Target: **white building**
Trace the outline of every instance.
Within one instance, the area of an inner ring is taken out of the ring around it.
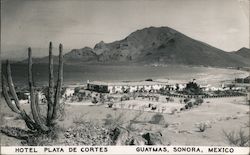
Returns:
[[[66,88],[65,93],[62,95],[69,97],[69,96],[73,96],[75,90],[73,89],[75,88]]]
[[[94,91],[106,93],[119,93],[130,92],[143,91],[148,92],[153,91],[151,92],[158,90],[167,86],[167,84],[162,82],[149,81],[145,81],[127,82],[121,82],[109,83],[97,81],[92,81],[94,82],[89,82],[87,86],[87,89]]]

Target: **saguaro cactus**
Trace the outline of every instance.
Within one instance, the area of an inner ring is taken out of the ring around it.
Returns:
[[[58,115],[60,95],[61,93],[63,77],[63,63],[62,44],[59,45],[59,61],[58,78],[56,88],[54,88],[53,64],[52,48],[52,44],[50,41],[49,50],[49,86],[47,99],[48,103],[46,122],[40,113],[39,108],[39,97],[37,92],[35,91],[33,77],[32,72],[33,74],[32,52],[31,48],[28,48],[28,78],[30,97],[30,104],[32,116],[33,119],[27,114],[25,110],[21,108],[15,89],[12,78],[11,73],[11,69],[9,61],[6,62],[6,73],[7,77],[2,73],[2,83],[3,95],[7,104],[13,112],[20,114],[27,126],[31,130],[35,130],[45,132],[47,132],[51,130],[55,124],[55,120],[57,119]],[[14,104],[12,103],[10,95],[14,100]],[[53,92],[56,91],[56,93]]]

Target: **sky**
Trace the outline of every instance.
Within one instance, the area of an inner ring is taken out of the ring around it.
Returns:
[[[164,26],[170,27],[193,38],[204,42],[226,51],[234,51],[244,47],[249,48],[249,0],[1,0],[1,49],[3,55],[13,57],[13,51],[23,50],[29,46],[36,48],[47,48],[49,41],[53,42],[55,46],[62,42],[65,49],[82,48],[86,46],[92,47],[98,42],[103,41],[107,43],[123,39],[134,31],[147,27],[153,26],[157,27]],[[43,53],[37,51],[37,55],[42,56]]]

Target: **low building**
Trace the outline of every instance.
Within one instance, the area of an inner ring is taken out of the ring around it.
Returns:
[[[87,85],[87,89],[89,90],[98,92],[103,93],[126,93],[139,91],[142,92],[152,92],[162,89],[160,88],[165,88],[168,86],[167,83],[152,81],[145,81],[127,82],[117,82],[111,83],[96,81],[92,81],[94,82],[88,82]]]
[[[235,83],[246,83],[250,84],[250,76],[249,76],[245,78],[237,78],[235,79]]]
[[[73,96],[74,92],[75,92],[74,88],[65,88],[65,91],[63,95],[69,97],[69,96]]]

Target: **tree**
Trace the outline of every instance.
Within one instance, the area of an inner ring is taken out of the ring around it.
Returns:
[[[179,88],[179,84],[176,84],[176,91],[179,91],[180,87]]]
[[[203,94],[203,92],[199,85],[197,83],[193,82],[188,82],[190,83],[187,83],[186,87],[184,89],[184,93],[192,95],[198,95]]]

